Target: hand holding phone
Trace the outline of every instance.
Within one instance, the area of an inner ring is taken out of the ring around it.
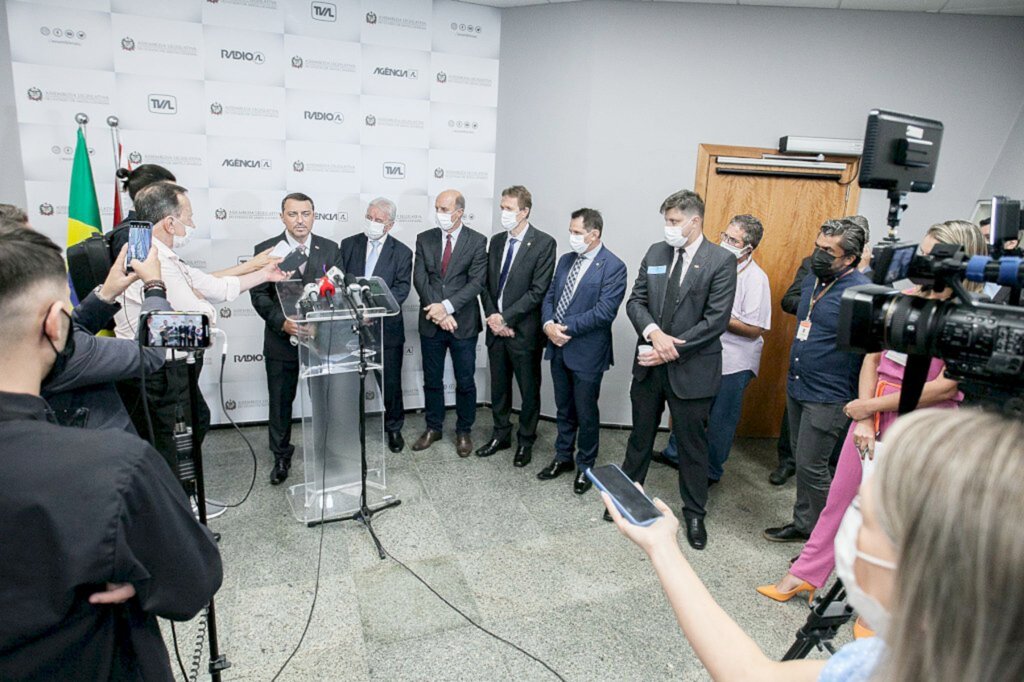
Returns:
[[[597,488],[608,495],[619,514],[633,525],[648,526],[663,516],[662,512],[657,508],[652,500],[640,489],[633,482],[617,465],[611,464],[587,469],[586,474]]]
[[[132,272],[133,268],[132,264],[134,260],[142,261],[146,259],[149,254],[152,244],[152,223],[141,221],[129,221],[129,232],[128,249],[125,264],[126,272]]]
[[[211,342],[209,319],[205,314],[185,312],[150,312],[142,316],[142,345],[149,347],[159,347],[177,350],[197,350],[209,347]]]

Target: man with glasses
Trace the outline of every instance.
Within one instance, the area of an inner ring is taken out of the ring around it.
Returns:
[[[797,312],[798,325],[791,349],[787,391],[787,407],[792,446],[796,467],[797,490],[792,522],[780,527],[767,528],[763,537],[774,542],[803,542],[807,540],[824,506],[831,482],[829,458],[848,421],[843,411],[845,404],[857,396],[857,384],[862,355],[839,351],[836,347],[840,302],[843,294],[850,287],[869,283],[869,279],[857,269],[867,238],[866,230],[851,219],[827,220],[821,227],[811,259],[811,272],[802,283],[801,296]]]
[[[361,277],[379,276],[389,288],[399,306],[403,305],[410,292],[413,257],[412,250],[389,234],[394,226],[397,209],[395,202],[380,196],[368,204],[362,233],[345,238],[340,244],[339,267],[346,273]],[[401,379],[405,330],[401,307],[399,314],[383,318],[383,357],[384,363],[383,390],[385,414],[385,430],[387,434],[389,450],[394,453],[402,452],[405,445],[402,430],[404,423],[404,412]]]
[[[771,297],[768,277],[751,256],[763,237],[763,224],[752,215],[736,215],[721,234],[719,244],[736,257],[737,267],[736,293],[727,329],[721,338],[722,348],[722,385],[711,405],[708,424],[708,486],[716,484],[722,477],[724,464],[730,452],[741,413],[745,389],[758,372],[763,344],[763,336],[771,327]],[[651,458],[676,468],[679,463],[675,436],[672,435],[664,452]]]

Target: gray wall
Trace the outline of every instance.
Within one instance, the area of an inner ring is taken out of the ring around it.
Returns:
[[[1024,198],[1024,105],[1022,105],[1015,124],[1009,133],[1004,146],[981,193],[981,197],[985,198],[1000,194],[1019,199]]]
[[[662,3],[593,1],[525,7],[503,11],[496,179],[499,187],[522,182],[534,192],[534,221],[560,238],[560,253],[567,249],[565,232],[570,211],[584,205],[601,209],[605,217],[607,245],[628,263],[631,280],[648,244],[660,238],[662,221],[656,209],[672,190],[693,186],[698,143],[774,147],[782,134],[861,138],[868,110],[877,107],[936,118],[946,125],[936,187],[930,194],[912,196],[901,236],[918,238],[927,226],[939,220],[969,216],[984,188],[1003,185],[993,174],[994,159],[1000,159],[997,172],[1015,176],[1010,193],[1024,195],[1021,178],[1021,107],[1024,102],[1024,19]],[[601,404],[602,422],[630,423],[627,389],[635,335],[621,311],[615,327],[616,365],[605,379]],[[864,191],[860,208],[881,235],[887,206],[883,192]],[[545,413],[553,412],[550,382],[545,382]]]
[[[13,77],[10,56],[10,45],[7,22],[6,3],[0,3],[0,162],[3,166],[3,172],[0,172],[0,203],[10,203],[24,207],[26,203],[26,197],[15,104],[15,94],[13,90]]]

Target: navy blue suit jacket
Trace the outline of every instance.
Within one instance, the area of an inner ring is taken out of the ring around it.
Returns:
[[[562,347],[564,362],[569,369],[576,371],[604,372],[614,363],[611,327],[626,293],[627,271],[625,264],[604,245],[580,280],[562,323],[568,327],[566,334],[573,338]],[[546,322],[554,319],[555,312],[576,254],[572,252],[562,255],[557,264],[552,282],[545,296],[542,309],[542,321]],[[549,340],[544,357],[550,360],[555,347]]]
[[[359,277],[376,276],[383,280],[400,306],[405,302],[410,292],[413,261],[412,249],[390,236],[386,236],[373,273],[364,273],[368,243],[368,238],[362,233],[341,240],[337,266],[345,273]],[[405,341],[404,314],[400,313],[383,319],[383,346],[388,347],[402,346]]]

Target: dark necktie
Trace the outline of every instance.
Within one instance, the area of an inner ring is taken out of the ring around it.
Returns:
[[[518,241],[516,238],[510,238],[506,256],[499,278],[497,293],[498,298],[500,299],[509,273],[510,267],[514,257],[515,247]]]
[[[452,254],[452,239],[451,234],[447,235],[447,239],[441,262],[441,276],[444,277],[448,268]]]
[[[578,255],[569,272],[560,298],[556,308],[555,321],[561,324],[574,295],[574,288],[584,261],[584,255]]]
[[[666,284],[665,294],[659,327],[667,334],[670,334],[669,329],[677,305],[681,282],[681,275],[686,254],[683,248],[676,248],[676,260]]]

